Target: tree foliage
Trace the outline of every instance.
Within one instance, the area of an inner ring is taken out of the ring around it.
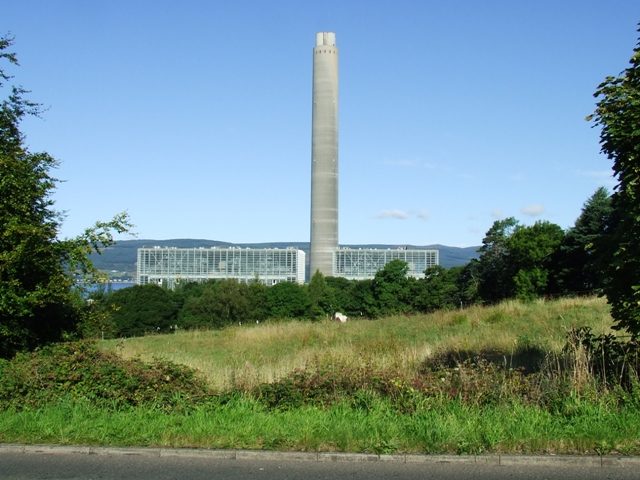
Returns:
[[[588,118],[601,127],[600,142],[602,151],[613,163],[613,170],[618,182],[612,197],[611,242],[613,246],[612,253],[607,270],[607,282],[604,289],[612,309],[612,314],[619,329],[625,329],[635,336],[640,336],[640,76],[640,39],[633,51],[628,67],[617,77],[609,76],[599,86],[594,95],[598,100],[594,114]]]
[[[175,325],[178,306],[173,297],[173,292],[154,284],[148,285],[138,285],[113,292],[109,297],[107,301],[112,313],[112,320],[116,328],[117,336],[137,336],[152,332],[167,332],[170,326]]]
[[[221,328],[235,323],[249,321],[251,314],[251,303],[249,292],[250,287],[246,284],[240,283],[233,279],[215,280],[204,283],[199,290],[199,294],[189,296],[185,299],[184,304],[179,316],[179,326],[187,328]]]
[[[408,268],[408,264],[401,260],[392,260],[375,274],[372,284],[372,291],[376,304],[378,315],[389,315],[408,312],[410,308],[410,293],[411,295],[410,281],[407,276]]]
[[[478,293],[482,300],[488,303],[494,303],[511,295],[511,280],[515,272],[509,262],[509,253],[508,240],[520,223],[513,216],[505,219],[496,221],[487,232],[479,250],[480,256],[477,267],[479,279],[478,286]]]
[[[609,256],[607,252],[609,225],[612,211],[610,194],[604,187],[600,187],[595,192],[585,203],[580,214],[573,227],[568,230],[560,248],[559,261],[558,286],[561,294],[577,294],[581,295],[599,293],[603,286],[604,272]]]
[[[496,221],[487,233],[480,249],[481,254],[477,264],[478,286],[478,294],[486,303],[493,303],[508,298],[516,297],[527,300],[546,294],[552,293],[550,278],[554,273],[558,250],[564,237],[564,232],[558,225],[545,221],[539,221],[531,226],[522,226],[515,218],[511,217],[503,220]]]
[[[412,303],[415,310],[419,312],[427,313],[440,309],[446,309],[457,308],[460,304],[461,300],[459,284],[459,279],[462,269],[458,268],[446,269],[440,266],[435,266],[425,270],[425,277],[414,282],[413,287]]]
[[[325,282],[329,290],[330,300],[332,301],[331,308],[331,315],[337,311],[345,313],[350,316],[359,315],[359,310],[354,309],[353,297],[350,291],[354,282],[342,277],[326,277]]]
[[[309,306],[309,299],[306,289],[302,286],[292,282],[281,282],[269,288],[267,292],[267,301],[269,309],[269,316],[274,319],[295,318],[304,318],[307,313]]]
[[[469,263],[463,266],[458,277],[459,299],[463,307],[479,303],[481,299],[480,298],[478,289],[480,280],[479,271],[479,261],[476,259],[472,259]]]
[[[78,238],[62,240],[57,237],[62,218],[61,214],[55,210],[51,196],[58,181],[50,173],[57,165],[57,161],[45,152],[29,152],[19,125],[26,115],[39,115],[39,106],[25,99],[26,91],[19,86],[10,86],[8,93],[0,105],[0,357],[11,357],[15,352],[60,339],[64,333],[73,330],[81,316],[81,305],[73,291],[75,275],[96,275],[87,254],[113,243],[112,231],[125,232],[130,226],[126,214],[122,214],[107,222],[99,222]],[[17,56],[8,50],[12,44],[12,38],[0,36],[0,60],[17,66]],[[12,77],[0,65],[0,89],[4,90]]]
[[[514,271],[512,293],[515,297],[525,300],[529,300],[550,293],[550,277],[555,269],[555,262],[559,248],[564,237],[564,233],[561,227],[547,221],[539,221],[531,226],[517,228],[509,239],[508,244],[509,251],[508,260]]]
[[[334,307],[335,301],[332,290],[328,285],[324,276],[320,271],[317,271],[312,277],[308,286],[309,305],[309,314],[312,319],[317,319],[325,317],[334,313],[335,305]]]

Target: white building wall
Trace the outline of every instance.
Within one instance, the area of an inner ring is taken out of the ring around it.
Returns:
[[[173,288],[181,282],[202,281],[213,279],[234,279],[241,282],[259,281],[268,285],[288,281],[304,284],[305,256],[304,251],[291,248],[284,249],[216,248],[194,248],[154,247],[152,248],[139,248],[137,254],[137,284],[157,283]]]
[[[342,277],[353,280],[370,279],[389,262],[393,260],[402,260],[408,264],[408,275],[417,278],[423,278],[425,269],[439,265],[439,250],[411,249],[363,249],[341,248],[334,252],[333,275],[337,277]]]

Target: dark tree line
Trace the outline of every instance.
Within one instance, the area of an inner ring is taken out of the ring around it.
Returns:
[[[358,281],[324,276],[317,271],[308,285],[284,282],[268,287],[258,282],[242,283],[232,280],[213,280],[201,283],[185,283],[173,291],[156,285],[135,286],[110,293],[100,292],[92,294],[90,321],[85,322],[83,331],[86,336],[133,336],[153,332],[166,332],[174,329],[221,328],[225,326],[286,319],[304,319],[312,321],[329,318],[338,311],[354,318],[375,318],[381,316],[432,311],[436,309],[457,307],[460,302],[457,284],[462,268],[446,270],[440,266],[429,269],[424,280],[407,277],[407,263],[393,260],[372,279]]]

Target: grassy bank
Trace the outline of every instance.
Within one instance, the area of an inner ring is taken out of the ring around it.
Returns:
[[[612,409],[603,403],[574,402],[570,414],[554,414],[539,408],[519,404],[475,407],[450,401],[411,415],[399,415],[387,401],[377,401],[366,410],[344,403],[325,408],[308,406],[282,411],[267,410],[257,401],[238,396],[224,405],[203,405],[188,413],[161,414],[151,409],[140,408],[112,411],[96,408],[87,402],[65,401],[38,410],[0,411],[0,442],[75,444],[125,446],[181,447],[391,453],[456,453],[461,454],[492,453],[611,453],[640,454],[640,439],[638,435],[640,412],[637,408]]]
[[[611,319],[606,301],[600,297],[524,303],[511,301],[492,307],[473,307],[459,310],[437,312],[433,314],[382,318],[374,321],[355,319],[344,325],[329,321],[314,323],[292,321],[259,325],[246,325],[215,331],[186,331],[173,334],[104,341],[101,345],[105,350],[114,351],[126,358],[139,357],[146,360],[161,358],[189,366],[204,374],[211,386],[220,390],[238,387],[251,388],[262,382],[271,382],[310,364],[336,363],[352,365],[367,364],[377,369],[392,368],[415,372],[425,360],[441,352],[456,351],[478,352],[491,350],[503,353],[507,361],[519,350],[533,347],[545,352],[559,352],[566,342],[566,333],[576,326],[590,326],[595,332],[604,333],[610,331]]]
[[[572,342],[567,349],[567,333],[577,327],[589,327],[598,333],[610,332],[611,319],[603,299],[588,298],[529,303],[509,302],[489,308],[476,307],[428,315],[352,321],[344,325],[328,322],[288,322],[233,327],[218,331],[197,331],[105,342],[61,344],[0,364],[0,442],[82,444],[94,445],[338,451],[385,453],[607,453],[640,454],[640,392],[636,375],[625,384],[599,377],[581,343]],[[513,366],[527,366],[535,356],[538,368],[527,372]]]

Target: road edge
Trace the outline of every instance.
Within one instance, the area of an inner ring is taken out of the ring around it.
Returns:
[[[514,466],[570,466],[593,467],[640,467],[640,457],[609,455],[596,456],[566,455],[504,455],[498,454],[476,455],[416,454],[380,454],[329,452],[291,452],[252,450],[226,450],[183,448],[110,447],[61,445],[0,444],[0,453],[49,454],[74,454],[119,456],[132,455],[152,457],[192,457],[233,460],[300,461],[329,462],[379,462],[402,463],[457,463]]]

